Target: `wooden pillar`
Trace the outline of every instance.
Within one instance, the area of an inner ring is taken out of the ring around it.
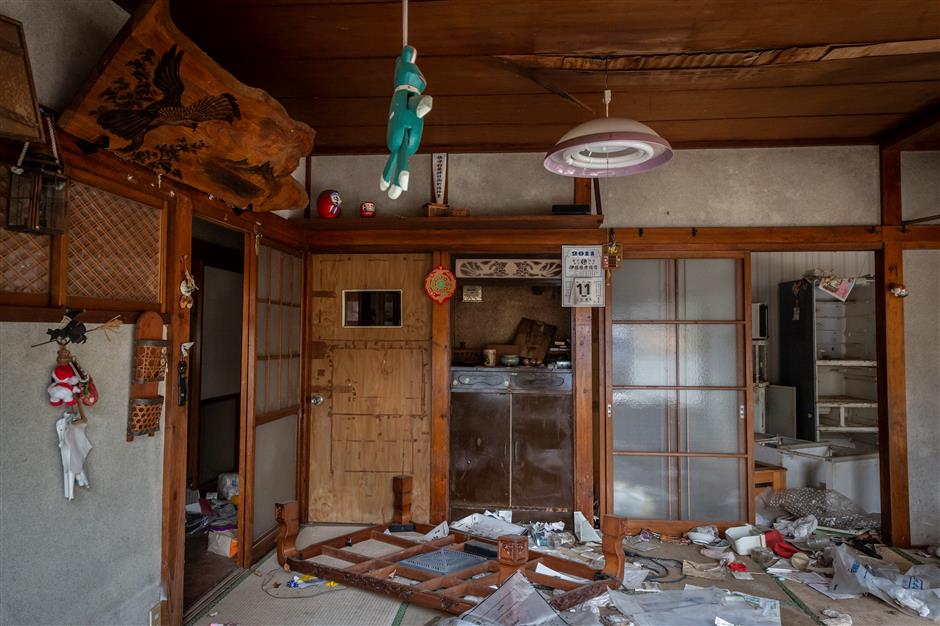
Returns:
[[[881,491],[882,537],[885,542],[897,546],[908,546],[910,542],[910,519],[908,485],[903,299],[893,296],[889,291],[892,286],[903,284],[903,249],[899,243],[885,241],[882,249],[876,253],[876,318],[879,414],[878,425]],[[883,148],[880,152],[881,215],[883,227],[900,225],[902,217],[900,150]]]
[[[430,433],[431,445],[430,492],[430,521],[435,524],[447,520],[449,515],[449,467],[450,463],[449,440],[450,394],[451,324],[451,308],[449,303],[440,304],[432,303],[431,368],[431,414]],[[433,253],[432,266],[450,267],[450,253],[439,251]]]
[[[188,263],[191,257],[192,223],[192,204],[189,198],[177,192],[175,205],[170,212],[168,250],[166,272],[166,306],[169,316],[168,374],[166,388],[163,436],[164,457],[163,482],[161,588],[161,599],[163,603],[163,617],[168,624],[181,624],[183,615],[183,582],[184,564],[186,459],[188,420],[187,406],[179,406],[178,397],[179,391],[177,369],[180,359],[180,344],[189,341],[189,309],[180,308],[178,287],[184,278],[184,263]]]
[[[573,384],[573,413],[574,417],[573,466],[574,509],[583,513],[588,522],[593,520],[594,511],[593,414],[593,402],[592,322],[593,308],[572,308],[574,337],[572,342],[574,375]]]
[[[903,284],[902,246],[896,243],[886,242],[883,249],[876,253],[877,284],[876,289],[879,407],[878,425],[881,488],[882,538],[888,544],[903,547],[910,546],[910,518],[908,484],[907,426],[906,405],[904,325],[903,299],[890,294],[890,287]]]

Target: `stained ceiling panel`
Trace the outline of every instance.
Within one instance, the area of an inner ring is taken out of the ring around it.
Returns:
[[[650,123],[676,146],[792,145],[873,142],[907,118],[940,101],[940,2],[933,0],[803,0],[754,2],[750,0],[586,0],[532,1],[410,0],[410,37],[436,103],[428,118],[422,151],[543,150],[571,127],[592,115],[551,92],[566,92],[602,115],[603,58],[610,57],[608,82],[614,93],[611,113]],[[401,44],[400,1],[232,0],[172,1],[173,16],[180,28],[241,81],[262,88],[280,100],[293,116],[318,130],[315,153],[383,153],[392,68]],[[116,0],[131,11],[140,0]]]

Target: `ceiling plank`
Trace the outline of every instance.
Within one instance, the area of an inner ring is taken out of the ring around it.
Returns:
[[[940,36],[940,4],[931,0],[795,0],[788,2],[754,2],[738,0],[674,0],[667,5],[655,0],[620,2],[608,0],[529,0],[524,2],[440,0],[432,2],[415,2],[410,9],[409,38],[423,56],[482,54],[607,54],[613,51],[654,52],[690,52],[928,39]],[[388,27],[401,21],[401,3],[233,3],[226,0],[176,1],[172,5],[176,23],[219,62],[249,54],[265,60],[304,58],[395,56],[401,47],[400,29]]]
[[[877,143],[876,137],[905,118],[903,114],[807,117],[763,119],[696,120],[663,121],[656,124],[656,129],[676,147],[709,145],[738,146],[759,142],[776,145],[813,145],[847,143]],[[426,126],[421,148],[421,152],[492,152],[545,151],[572,127],[565,124],[520,124],[504,125]],[[385,152],[385,126],[351,125],[319,128],[314,154],[372,154]]]
[[[707,89],[729,89],[850,84],[868,84],[936,80],[940,73],[940,53],[854,59],[804,65],[676,70],[671,72],[632,72],[612,74],[609,78],[609,86],[616,91],[657,91]],[[394,58],[372,59],[294,60],[272,65],[247,58],[241,62],[227,64],[226,68],[242,81],[265,90],[276,98],[299,97],[340,97],[391,96]],[[515,72],[488,56],[469,57],[436,57],[420,60],[419,64],[429,83],[428,92],[436,96],[486,94],[545,93],[543,88],[518,76]],[[599,94],[604,86],[603,72],[557,70],[542,70],[541,77],[573,94]]]
[[[780,117],[874,114],[909,114],[920,108],[920,103],[940,95],[940,80],[926,82],[895,83],[890,90],[881,85],[855,85],[832,87],[771,88],[732,90],[649,92],[614,92],[610,110],[611,117],[627,117],[651,124],[664,120],[773,118]],[[481,124],[508,124],[525,122],[530,124],[567,123],[573,125],[603,114],[599,93],[589,94],[584,98],[595,110],[594,116],[552,94],[476,96],[435,96],[433,112],[426,119],[426,126]],[[281,102],[292,116],[320,130],[330,126],[346,126],[354,119],[364,124],[381,125],[388,117],[389,97],[369,98],[280,98]]]

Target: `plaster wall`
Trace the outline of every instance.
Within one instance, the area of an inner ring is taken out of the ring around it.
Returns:
[[[0,0],[0,13],[23,23],[33,76],[39,102],[59,112],[65,109],[107,47],[130,15],[111,0]]]
[[[671,163],[654,171],[635,176],[601,181],[602,200],[606,226],[621,227],[850,225],[879,223],[880,215],[877,147],[871,146],[711,150],[678,150]],[[472,215],[549,214],[552,204],[572,202],[573,180],[548,173],[542,166],[542,153],[498,154],[450,154],[448,168],[449,204],[469,208]],[[380,215],[421,215],[421,205],[431,198],[429,155],[420,155],[415,159],[409,191],[393,202],[378,191],[377,183],[385,157],[381,155],[361,156],[313,156],[313,192],[326,188],[338,189],[344,199],[345,217],[358,219],[358,203],[365,199],[376,201]]]
[[[904,254],[904,280],[911,292],[904,302],[904,324],[907,413],[907,427],[911,532],[912,543],[937,545],[940,541],[940,467],[936,460],[940,449],[940,349],[940,250],[906,250]]]
[[[907,151],[901,153],[902,207],[902,215],[904,219],[914,219],[931,215],[940,214],[940,151]]]
[[[93,333],[85,344],[71,347],[72,353],[96,381],[101,401],[88,411],[87,435],[93,446],[85,462],[90,489],[76,487],[74,501],[64,499],[62,468],[55,425],[63,410],[50,407],[46,391],[56,354],[55,344],[29,348],[44,339],[48,323],[0,323],[0,591],[0,624],[146,624],[149,608],[160,600],[159,579],[160,573],[163,436],[136,438],[132,443],[125,440],[134,326],[124,325],[110,341],[101,333]]]

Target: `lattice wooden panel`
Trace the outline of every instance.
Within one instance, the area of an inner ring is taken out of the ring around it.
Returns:
[[[6,208],[8,195],[9,173],[5,166],[0,171],[0,252],[0,292],[36,294],[48,293],[49,287],[50,245],[50,237],[46,235],[35,235],[10,231],[2,227],[6,224]]]
[[[70,188],[69,219],[68,295],[157,304],[160,300],[162,213],[160,209],[75,182]]]

